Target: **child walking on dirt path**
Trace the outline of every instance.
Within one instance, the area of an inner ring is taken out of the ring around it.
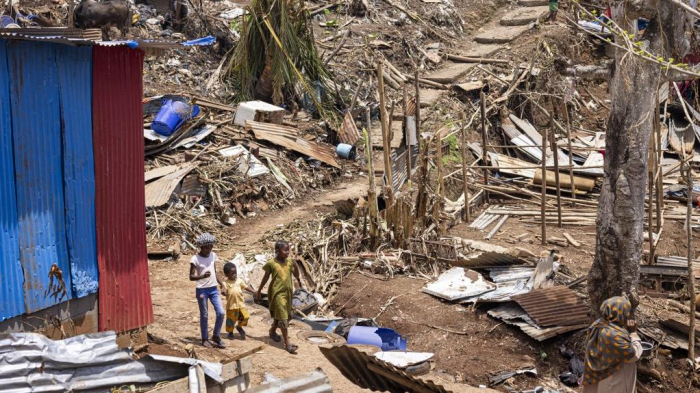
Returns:
[[[290,354],[295,354],[299,346],[294,345],[289,342],[288,332],[289,322],[292,316],[292,302],[293,286],[292,275],[296,278],[301,288],[303,288],[298,272],[290,255],[290,247],[288,242],[281,240],[276,242],[275,247],[275,257],[267,262],[263,268],[265,274],[259,287],[256,294],[256,298],[260,299],[261,291],[271,276],[272,280],[268,289],[269,310],[273,319],[273,324],[269,331],[269,335],[272,340],[278,342],[282,340],[277,333],[277,327],[281,330],[285,348]]]
[[[255,290],[237,275],[237,268],[235,264],[229,262],[225,264],[223,268],[226,278],[223,282],[222,287],[222,295],[226,297],[227,302],[226,307],[226,330],[228,333],[227,339],[234,339],[233,329],[236,329],[244,341],[247,337],[243,327],[247,326],[249,318],[249,314],[246,308],[242,290],[245,290],[254,295],[256,294]]]
[[[216,320],[213,331],[212,342],[218,348],[225,348],[220,336],[220,332],[224,319],[224,310],[222,305],[220,293],[216,284],[223,285],[221,280],[216,272],[215,264],[217,260],[217,256],[212,250],[216,240],[210,233],[204,233],[198,237],[196,244],[200,249],[198,253],[191,258],[190,263],[190,271],[189,275],[190,281],[196,281],[196,294],[200,315],[200,327],[203,347],[212,348],[212,343],[209,342],[208,329],[208,301],[211,301],[216,314]]]

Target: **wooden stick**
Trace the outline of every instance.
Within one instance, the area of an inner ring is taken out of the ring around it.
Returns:
[[[410,190],[411,184],[411,172],[412,168],[411,149],[411,143],[409,130],[408,123],[408,116],[407,112],[408,106],[408,94],[407,92],[408,88],[407,84],[403,84],[403,100],[404,130],[404,134],[407,150],[406,162],[407,170],[407,181]]]
[[[341,50],[345,43],[351,32],[351,30],[349,29],[345,31],[345,32],[336,48],[332,51],[328,57],[324,62],[324,67],[327,66],[329,61]]]
[[[442,134],[438,132],[436,143],[436,155],[438,174],[438,195],[444,199],[445,194],[444,179],[443,174],[444,176],[444,170],[442,156]]]
[[[650,144],[654,146],[650,154],[652,163],[649,167],[648,174],[649,179],[648,180],[648,226],[649,248],[649,262],[654,261],[655,249],[655,244],[653,234],[653,215],[654,199],[653,195],[654,185],[654,172],[653,172],[655,157],[654,129],[651,130],[652,134]]]
[[[688,161],[684,160],[687,172],[687,177],[686,182],[689,197],[687,202],[686,217],[687,250],[688,268],[688,272],[687,283],[689,299],[690,314],[688,346],[688,357],[691,361],[694,368],[695,364],[694,348],[695,338],[695,290],[694,286],[695,284],[693,264],[692,228],[692,197],[693,183],[692,168]]]
[[[407,79],[416,81],[418,84],[418,82],[438,89],[445,90],[449,90],[449,87],[443,84],[421,78],[418,77],[418,76],[404,75]],[[416,74],[417,75],[417,71]]]
[[[663,154],[661,147],[661,137],[660,130],[661,128],[659,120],[660,116],[658,93],[656,96],[656,106],[655,115],[656,117],[654,121],[655,139],[654,138],[656,155],[655,164],[655,173],[660,173],[656,178],[656,189],[657,223],[656,228],[662,228],[662,219],[659,213],[664,205],[663,196],[663,172],[658,169],[661,167]]]
[[[461,129],[461,145],[462,167],[463,187],[463,191],[465,198],[464,203],[464,207],[465,215],[464,213],[465,222],[470,222],[470,204],[469,202],[470,196],[468,184],[468,171],[466,150],[467,148],[467,134],[465,125],[466,115],[464,112],[461,115],[462,120]]]
[[[365,140],[365,145],[369,183],[368,196],[370,224],[370,249],[375,250],[380,235],[379,231],[378,204],[377,200],[373,161],[372,146],[371,140],[366,129],[363,132]],[[366,110],[367,126],[369,129],[371,126],[370,110],[369,106]]]
[[[568,143],[569,157],[569,172],[571,188],[571,194],[574,199],[576,198],[576,188],[574,180],[574,175],[573,168],[574,164],[573,162],[571,128],[568,110],[566,103],[562,99],[563,114],[566,125]],[[575,207],[575,202],[571,205]]]
[[[546,221],[546,182],[545,178],[546,174],[546,162],[547,140],[547,129],[543,127],[542,134],[543,132],[542,141],[542,168],[543,178],[541,190],[541,241],[543,246],[547,246]]]
[[[474,63],[493,64],[509,64],[510,62],[509,60],[501,59],[488,58],[484,58],[468,57],[450,54],[445,54],[446,58],[453,61],[458,62]]]
[[[389,136],[385,97],[382,62],[381,61],[377,63],[378,84],[380,101],[380,113],[382,130],[384,163],[385,171],[385,177],[388,184],[388,197],[389,205],[393,205],[394,197],[394,189],[392,171],[390,149],[391,151]],[[374,172],[370,172],[371,175]]]
[[[421,123],[420,112],[420,108],[421,104],[420,99],[419,76],[418,70],[416,70],[415,75],[415,119],[416,137],[418,141],[418,146],[420,150],[420,127]]]
[[[557,207],[558,227],[562,228],[561,217],[562,212],[561,199],[561,189],[559,168],[558,157],[558,149],[555,141],[554,134],[554,129],[550,134],[550,142],[551,148],[553,155],[555,171],[555,180],[557,203]],[[543,182],[546,183],[546,172],[543,172]],[[550,121],[553,122],[554,118],[553,113],[550,118]],[[549,101],[554,108],[554,100]],[[543,162],[546,155],[547,154],[543,153]],[[547,152],[544,149],[543,152]]]
[[[488,155],[486,149],[487,142],[486,123],[485,95],[482,89],[480,92],[481,124],[482,144],[482,161],[486,167],[489,165]],[[489,185],[489,174],[488,169],[483,169],[484,177],[484,185],[487,186]],[[485,197],[486,203],[490,203],[489,192],[485,189]]]

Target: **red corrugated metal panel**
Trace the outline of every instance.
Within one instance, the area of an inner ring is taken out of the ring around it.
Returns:
[[[147,261],[145,222],[144,168],[143,164],[144,148],[142,121],[142,77],[143,51],[123,47],[95,47],[93,67],[93,122],[95,167],[97,242],[99,270],[99,329],[119,332],[145,326],[153,321],[153,317]]]

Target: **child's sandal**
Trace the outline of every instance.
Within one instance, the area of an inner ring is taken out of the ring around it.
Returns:
[[[276,333],[275,332],[271,332],[269,335],[269,336],[272,340],[276,342],[280,342],[281,341],[281,337]]]
[[[212,344],[207,340],[203,340],[202,342],[202,346],[206,348],[212,348]]]
[[[298,345],[291,344],[290,345],[286,347],[286,351],[291,354],[297,354]]]

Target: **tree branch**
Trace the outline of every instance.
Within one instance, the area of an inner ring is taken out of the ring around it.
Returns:
[[[554,60],[558,71],[561,75],[568,76],[577,77],[585,79],[600,79],[609,80],[612,76],[614,60],[609,60],[605,61],[600,65],[574,65],[562,59]]]

